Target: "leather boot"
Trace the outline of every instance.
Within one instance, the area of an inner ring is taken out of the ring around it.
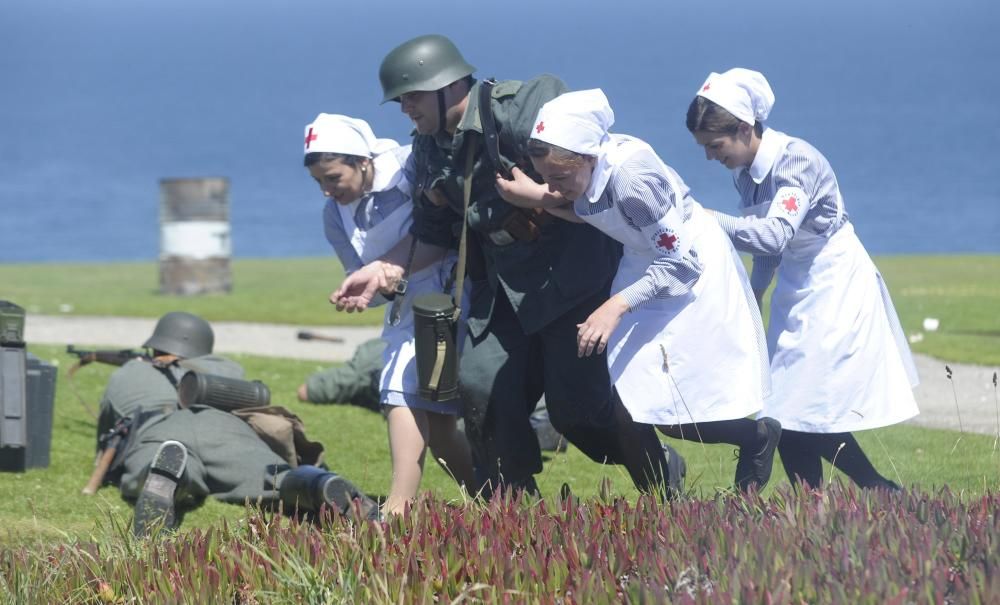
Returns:
[[[287,511],[299,510],[317,513],[323,504],[341,514],[348,514],[355,500],[359,501],[362,518],[377,518],[379,508],[376,502],[369,498],[348,480],[332,472],[310,465],[302,465],[288,472],[279,484],[279,496]]]
[[[161,529],[175,529],[178,523],[174,499],[176,488],[182,477],[187,461],[188,454],[185,446],[178,441],[168,440],[160,445],[154,456],[142,490],[136,502],[132,531],[135,536],[140,537],[150,536]]]
[[[735,483],[738,490],[747,491],[751,489],[762,490],[769,481],[773,464],[774,454],[781,437],[781,425],[776,419],[764,417],[757,420],[757,439],[753,447],[740,447],[736,472]]]

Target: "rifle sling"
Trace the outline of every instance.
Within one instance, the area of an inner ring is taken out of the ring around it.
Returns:
[[[455,308],[452,320],[457,323],[461,315],[462,304],[468,247],[467,241],[468,237],[468,223],[467,216],[470,203],[473,173],[475,161],[476,144],[477,138],[469,137],[466,142],[467,147],[465,169],[463,184],[463,203],[462,224],[457,263],[455,272],[456,276],[455,293],[454,297],[455,303]]]
[[[507,179],[512,179],[513,175],[501,159],[499,151],[499,137],[492,109],[492,91],[497,82],[492,79],[485,79],[480,83],[479,96],[479,115],[484,138],[484,145],[489,159],[495,170]]]

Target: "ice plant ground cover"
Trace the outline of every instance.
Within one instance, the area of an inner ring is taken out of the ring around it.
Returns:
[[[316,524],[252,512],[245,521],[148,540],[132,540],[125,528],[108,525],[104,539],[38,547],[20,546],[0,552],[0,602],[7,603],[455,603],[596,603],[619,602],[736,603],[989,603],[1000,594],[1000,496],[993,492],[970,498],[943,489],[935,493],[863,491],[834,482],[822,491],[794,491],[787,484],[767,498],[726,495],[661,504],[646,496],[634,501],[605,494],[586,501],[499,498],[489,503],[451,504],[430,497],[419,502],[406,515],[379,523],[329,516]]]

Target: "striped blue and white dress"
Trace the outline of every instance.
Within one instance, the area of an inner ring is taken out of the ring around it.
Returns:
[[[385,151],[374,158],[375,177],[370,193],[351,203],[343,205],[329,198],[323,210],[324,233],[348,274],[379,258],[399,243],[408,233],[412,222],[411,179],[405,169],[411,147],[407,145]],[[455,254],[449,254],[446,258],[410,275],[408,288],[400,310],[400,321],[396,326],[389,323],[390,306],[386,305],[382,336],[387,344],[383,357],[385,363],[380,382],[380,400],[384,405],[412,407],[438,413],[459,414],[461,405],[456,401],[436,402],[419,397],[414,347],[414,322],[412,308],[413,299],[419,294],[443,291],[455,259]],[[384,304],[386,299],[379,297],[375,304]]]
[[[648,424],[669,425],[740,418],[761,410],[769,388],[766,353],[761,322],[743,265],[723,232],[694,199],[682,179],[664,163],[645,142],[623,135],[613,135],[602,147],[587,193],[573,204],[577,216],[624,244],[624,253],[611,290],[628,300],[631,311],[625,315],[609,340],[607,357],[611,378],[634,420]]]
[[[883,279],[857,237],[847,215],[835,174],[824,156],[807,142],[766,128],[752,165],[735,173],[734,182],[740,195],[740,218],[717,214],[718,221],[738,250],[754,255],[750,281],[755,291],[763,292],[778,273],[772,297],[768,336],[774,394],[765,407],[764,414],[779,419],[784,429],[821,433],[844,432],[890,425],[919,413],[911,389],[919,382],[910,351]]]

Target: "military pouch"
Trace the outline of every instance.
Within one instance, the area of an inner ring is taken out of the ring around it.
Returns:
[[[431,293],[416,297],[413,302],[416,367],[418,376],[418,393],[420,397],[432,401],[448,401],[458,397],[458,364],[456,307],[450,296],[442,293]]]
[[[550,222],[551,215],[540,210],[516,208],[508,217],[504,223],[501,231],[505,231],[512,240],[525,241],[534,241],[539,237],[541,228]],[[490,237],[494,242],[502,245],[491,233]]]

